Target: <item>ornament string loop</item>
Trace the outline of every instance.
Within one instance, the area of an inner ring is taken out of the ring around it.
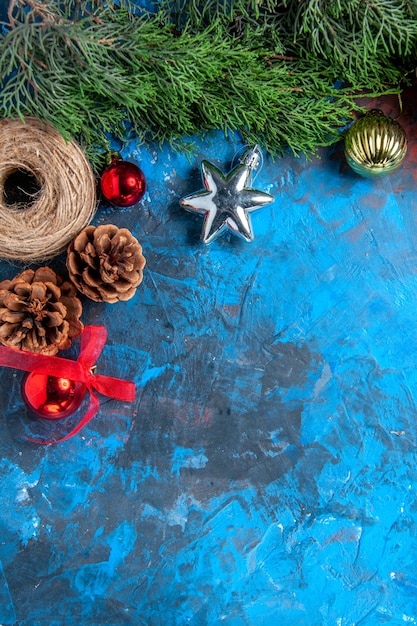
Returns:
[[[135,383],[117,378],[95,374],[95,364],[103,349],[107,338],[107,329],[103,326],[86,326],[81,337],[80,353],[76,362],[62,357],[41,355],[18,350],[0,345],[0,365],[38,374],[42,374],[59,378],[65,378],[78,382],[84,383],[90,395],[90,401],[86,412],[78,424],[63,438],[53,441],[43,441],[26,438],[35,443],[46,444],[63,442],[76,434],[95,416],[99,409],[100,402],[95,392],[117,400],[133,402],[135,397]]]

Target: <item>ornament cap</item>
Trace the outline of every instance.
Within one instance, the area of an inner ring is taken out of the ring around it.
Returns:
[[[108,166],[118,161],[123,160],[121,155],[120,152],[111,150],[106,153],[105,160],[105,165]]]
[[[242,164],[246,165],[250,170],[255,171],[260,167],[262,160],[262,153],[258,145],[255,145],[252,149],[247,151],[243,156],[241,160]]]

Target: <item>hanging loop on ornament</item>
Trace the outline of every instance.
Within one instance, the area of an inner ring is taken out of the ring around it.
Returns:
[[[250,176],[248,180],[248,184],[253,184],[263,167],[264,161],[263,153],[258,144],[255,144],[252,148],[246,143],[240,150],[235,153],[232,162],[232,169],[234,168],[237,160],[239,165],[244,165],[250,169]]]
[[[398,102],[398,113],[395,115],[390,114],[386,114],[389,118],[390,119],[397,122],[401,117],[403,113],[403,102],[401,93],[400,88],[398,85],[398,90],[395,94]],[[384,114],[384,111],[380,111]],[[376,110],[380,110],[378,109],[373,109]],[[392,108],[394,109],[394,105]]]
[[[108,145],[108,147],[105,156],[105,165],[108,166],[112,161],[114,156],[118,159],[122,159],[122,152],[126,144],[121,138],[112,138]]]
[[[392,118],[392,119],[396,121],[402,116],[403,112],[403,103],[402,99],[401,92],[399,92],[398,91],[397,96],[399,107],[399,112],[397,116]]]

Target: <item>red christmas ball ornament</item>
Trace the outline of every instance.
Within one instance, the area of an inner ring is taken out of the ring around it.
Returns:
[[[85,384],[61,377],[56,377],[32,372],[25,376],[22,382],[22,397],[29,409],[39,417],[51,420],[60,419],[68,416],[75,412],[79,407],[85,394],[86,388]]]
[[[116,206],[123,207],[128,207],[133,205],[140,201],[145,193],[146,189],[146,182],[144,174],[140,168],[135,164],[113,156],[110,163],[105,169],[101,177],[100,183],[101,191],[105,199]]]

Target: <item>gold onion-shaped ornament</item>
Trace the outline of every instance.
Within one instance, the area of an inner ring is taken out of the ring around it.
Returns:
[[[347,162],[356,173],[366,177],[379,177],[391,173],[397,169],[405,158],[407,150],[407,139],[405,131],[398,122],[387,116],[381,111],[377,109],[372,109],[366,115],[355,122],[348,131],[345,140],[345,154]]]

